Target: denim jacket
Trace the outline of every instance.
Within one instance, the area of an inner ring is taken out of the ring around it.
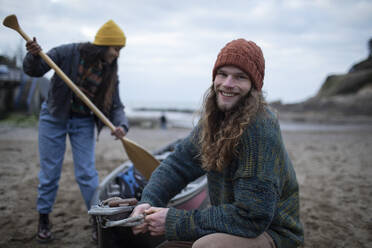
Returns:
[[[48,92],[47,103],[49,112],[56,118],[67,119],[69,118],[73,92],[63,80],[55,73],[52,77]],[[50,50],[47,54],[62,71],[74,82],[76,82],[78,65],[80,57],[79,47],[80,43],[73,43],[56,47]],[[120,99],[118,87],[120,82],[118,80],[114,95],[110,115],[106,117],[116,126],[122,126],[126,132],[129,130],[129,123],[124,111],[124,107]],[[23,61],[23,69],[28,76],[37,77],[41,77],[51,69],[47,63],[39,56],[35,56],[28,52]],[[98,131],[100,131],[103,126],[103,122],[97,120]]]

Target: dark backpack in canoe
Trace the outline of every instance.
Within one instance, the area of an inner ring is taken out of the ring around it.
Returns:
[[[127,170],[118,174],[116,178],[116,182],[119,186],[120,193],[120,197],[125,199],[128,198],[135,198],[138,200],[142,199],[141,198],[142,192],[147,183],[147,181],[143,175],[136,169],[132,166]]]

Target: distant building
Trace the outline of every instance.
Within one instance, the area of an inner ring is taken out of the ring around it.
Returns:
[[[23,112],[29,114],[38,114],[42,102],[46,97],[48,89],[49,80],[45,78],[36,78],[30,77],[24,73],[21,69],[17,68],[11,68],[6,65],[0,65],[0,118],[2,118],[8,113],[16,111]]]

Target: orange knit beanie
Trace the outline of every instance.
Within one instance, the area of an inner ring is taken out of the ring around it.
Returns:
[[[226,66],[228,65],[235,66],[247,73],[252,81],[256,89],[259,91],[262,89],[265,70],[265,62],[261,48],[252,41],[247,41],[244,39],[238,39],[230,42],[225,45],[221,50],[217,57],[213,70],[213,82],[218,68],[222,66]]]

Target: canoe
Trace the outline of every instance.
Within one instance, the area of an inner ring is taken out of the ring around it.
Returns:
[[[98,248],[109,247],[137,247],[150,248],[155,247],[165,241],[165,236],[151,236],[148,234],[133,235],[130,227],[116,224],[123,223],[129,216],[133,207],[123,207],[115,209],[99,208],[103,201],[112,197],[130,198],[131,197],[139,199],[143,188],[147,181],[134,169],[131,161],[127,161],[116,168],[107,176],[102,180],[93,197],[91,203],[91,209],[89,213],[96,216],[100,215],[99,211],[104,210],[107,215],[107,210],[111,211],[108,216],[104,216],[104,218],[97,218],[98,222]],[[181,192],[172,198],[168,205],[170,207],[189,210],[194,209],[202,209],[209,205],[209,201],[207,183],[207,176],[203,176],[188,184]],[[174,149],[177,144],[180,140],[176,141],[157,151],[153,152],[154,157],[160,161],[164,160]],[[108,221],[101,221],[103,219]]]

